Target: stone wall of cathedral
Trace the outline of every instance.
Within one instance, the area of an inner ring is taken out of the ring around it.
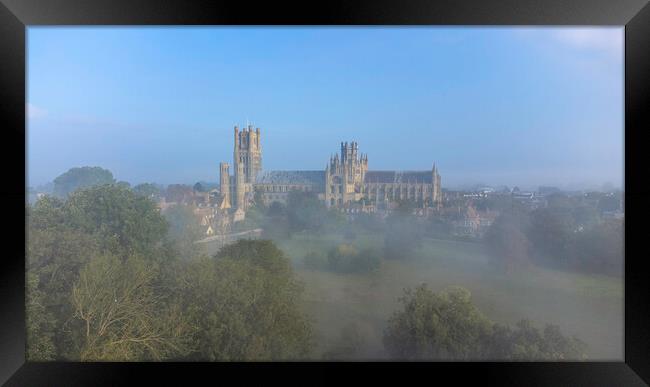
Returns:
[[[262,200],[268,205],[274,201],[286,203],[290,191],[314,192],[329,207],[345,207],[362,202],[377,209],[388,209],[399,200],[412,200],[418,207],[439,208],[442,201],[440,174],[434,164],[432,171],[368,171],[368,156],[358,153],[358,143],[341,143],[340,152],[331,157],[324,171],[274,171],[262,172],[262,153],[260,129],[254,130],[250,125],[241,131],[235,125],[234,132],[235,138],[233,159],[235,176],[229,176],[229,165],[225,162],[220,164],[220,179],[222,192],[226,192],[226,202],[232,208],[245,210],[247,204],[254,198],[254,192],[260,192]]]

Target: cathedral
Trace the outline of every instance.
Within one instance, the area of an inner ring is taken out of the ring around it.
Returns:
[[[440,180],[440,176],[436,167],[426,171],[376,171],[368,170],[368,155],[359,153],[357,142],[341,143],[340,153],[331,157],[324,170],[263,171],[262,166],[262,150],[260,129],[249,126],[241,130],[235,125],[234,132],[233,176],[230,175],[230,165],[224,162],[220,163],[220,181],[222,200],[220,205],[222,209],[233,209],[242,216],[248,205],[253,201],[256,191],[267,205],[275,201],[286,203],[289,192],[296,190],[306,192],[313,192],[329,208],[349,209],[353,208],[371,211],[392,209],[398,201],[409,200],[416,204],[416,208],[439,208],[442,200]]]

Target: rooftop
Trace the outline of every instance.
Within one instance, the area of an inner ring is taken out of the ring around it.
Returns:
[[[432,183],[432,171],[367,171],[365,174],[365,182],[368,183],[428,183],[428,184]]]
[[[308,185],[324,185],[325,181],[325,171],[319,170],[321,171],[316,170],[310,171],[309,170],[301,171],[293,170],[295,171],[263,171],[258,174],[256,178],[256,184],[285,184]]]

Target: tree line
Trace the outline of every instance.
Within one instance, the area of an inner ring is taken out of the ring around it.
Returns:
[[[511,271],[534,264],[561,269],[620,276],[623,272],[623,259],[624,219],[601,218],[601,210],[613,207],[611,197],[603,196],[597,201],[587,204],[564,195],[557,194],[550,197],[548,206],[530,211],[525,211],[516,207],[503,211],[486,233],[485,241],[495,266]]]
[[[345,359],[361,345],[356,329],[346,329],[341,336],[346,344],[320,355],[315,354],[311,322],[301,309],[303,285],[295,276],[291,260],[270,240],[242,240],[223,248],[211,257],[188,247],[180,237],[188,231],[179,225],[188,214],[179,209],[177,214],[163,216],[148,193],[115,182],[79,187],[62,198],[46,195],[27,207],[27,356],[28,360],[107,361],[177,360],[181,361]],[[420,287],[405,292],[401,307],[388,322],[384,337],[385,348],[393,359],[455,359],[478,358],[533,359],[582,359],[585,350],[578,340],[564,337],[557,328],[551,326],[539,331],[528,322],[521,322],[513,328],[489,322],[474,306],[467,291],[461,289],[437,294]],[[263,222],[276,217],[286,219],[287,233],[320,229],[342,223],[335,213],[323,208],[309,196],[294,195],[288,207],[257,208]],[[341,272],[363,272],[376,269],[378,252],[342,245],[328,251],[326,260],[329,270]],[[382,226],[360,216],[358,222],[368,222],[367,227],[393,227],[398,231],[406,213],[397,211],[394,218]]]

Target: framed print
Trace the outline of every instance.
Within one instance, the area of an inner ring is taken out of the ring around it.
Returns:
[[[381,377],[414,373],[501,385],[646,385],[650,379],[649,306],[643,236],[647,211],[646,144],[641,138],[647,127],[650,9],[646,1],[596,2],[334,2],[307,4],[212,2],[3,1],[0,10],[0,91],[5,144],[6,251],[0,284],[3,310],[0,377],[10,385],[122,385],[153,377],[173,385],[199,376],[280,377],[300,371],[335,381],[340,369]]]

